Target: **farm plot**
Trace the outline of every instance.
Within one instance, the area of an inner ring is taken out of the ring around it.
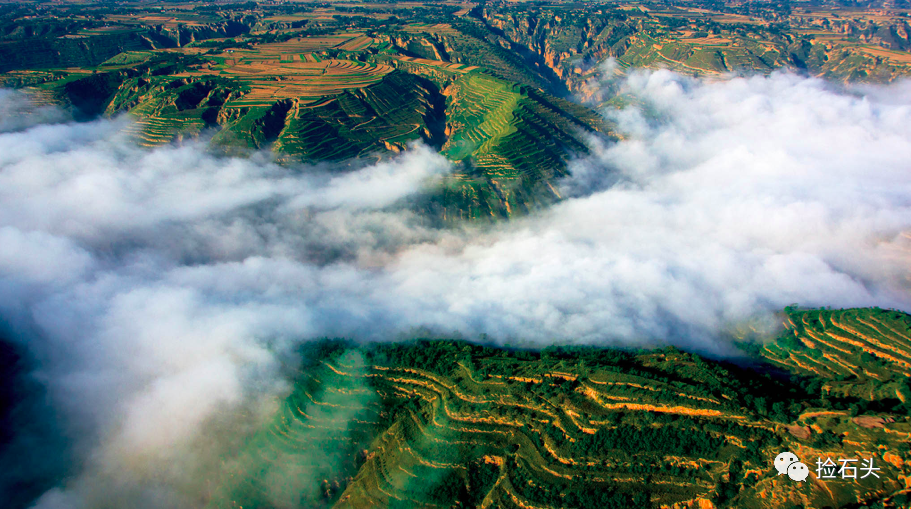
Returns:
[[[597,130],[608,131],[607,126],[578,106],[543,94],[535,90],[479,73],[470,73],[456,79],[451,86],[446,113],[449,137],[442,149],[442,154],[455,161],[467,160],[473,169],[472,180],[453,181],[444,191],[444,216],[460,218],[463,211],[469,211],[469,217],[506,217],[515,212],[530,210],[560,196],[552,181],[565,174],[568,153],[584,153],[586,149],[581,132]]]
[[[260,106],[283,99],[302,99],[306,102],[325,96],[338,94],[346,90],[366,87],[376,83],[384,76],[393,70],[390,66],[369,64],[355,61],[328,59],[319,61],[310,53],[303,62],[299,59],[286,61],[269,60],[241,63],[228,67],[222,71],[222,75],[234,77],[251,85],[251,92],[242,98],[229,104],[230,107]]]
[[[806,310],[788,309],[783,319],[786,330],[777,342],[767,344],[763,351],[764,356],[772,362],[806,374],[835,379],[840,376],[852,378],[850,383],[835,384],[831,390],[835,392],[856,392],[847,389],[864,389],[868,380],[876,380],[878,387],[887,389],[886,396],[902,398],[901,392],[896,393],[901,384],[911,373],[911,318],[903,313],[884,310]],[[866,387],[862,393],[868,397],[878,397]]]
[[[281,42],[261,44],[250,50],[235,50],[235,57],[252,60],[278,60],[282,54],[297,54],[321,51],[339,46],[356,39],[363,37],[362,33],[345,33],[318,37],[303,37]]]
[[[478,69],[478,67],[464,64],[442,61],[406,56],[399,56],[395,58],[401,62],[404,62],[432,67],[446,71],[454,72],[462,74]]]
[[[899,64],[911,64],[911,54],[905,52],[892,50],[869,45],[858,45],[857,48],[866,53],[876,57],[894,61]]]
[[[373,38],[366,36],[360,36],[352,39],[338,46],[339,49],[347,51],[360,51],[370,46],[373,42]]]
[[[462,35],[459,31],[453,28],[452,25],[444,23],[436,24],[432,25],[424,23],[414,23],[405,26],[402,30],[409,33],[431,33],[441,35]]]

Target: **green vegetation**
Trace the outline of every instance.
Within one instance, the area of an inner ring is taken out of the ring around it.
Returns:
[[[761,354],[771,362],[803,375],[820,381],[819,389],[825,394],[827,401],[837,400],[850,402],[850,409],[855,412],[872,409],[911,414],[911,316],[902,312],[878,309],[818,310],[803,310],[796,308],[787,308],[784,313],[786,330],[776,341],[765,346]]]
[[[318,507],[337,497],[349,477],[355,474],[365,459],[362,452],[378,432],[381,419],[376,395],[366,384],[366,368],[360,353],[335,350],[329,348],[320,362],[304,363],[297,385],[276,413],[271,423],[240,446],[223,475],[233,481],[221,483],[210,498],[209,507],[305,507]],[[345,366],[346,372],[334,371],[329,364]]]
[[[618,508],[688,506],[755,508],[803,504],[807,507],[852,507],[856,504],[892,506],[903,498],[904,480],[911,473],[910,422],[908,408],[861,406],[845,394],[827,389],[839,375],[822,376],[797,368],[781,374],[765,364],[745,368],[673,349],[633,351],[579,347],[550,347],[542,351],[493,348],[460,341],[420,340],[409,343],[357,346],[340,341],[322,341],[306,345],[300,379],[271,426],[257,435],[240,454],[239,467],[224,477],[210,507],[264,507],[275,497],[299,496],[309,504],[346,508],[379,507],[614,507]],[[817,457],[873,458],[882,476],[855,481],[797,484],[777,476],[771,461],[781,450],[793,451],[814,469]],[[896,354],[911,347],[907,334],[910,316],[881,310],[806,311],[788,310],[789,318],[828,315],[827,323],[842,323],[841,331],[866,326]],[[908,379],[899,364],[885,362],[876,367],[874,384]],[[760,352],[791,352],[794,331],[802,342],[811,329],[796,327]],[[803,355],[815,347],[805,345],[793,347]],[[824,339],[828,340],[842,333],[831,328]]]
[[[448,138],[441,152],[453,161],[465,161],[469,168],[462,179],[454,180],[442,195],[443,215],[465,214],[469,217],[507,217],[515,211],[526,212],[536,205],[556,200],[560,197],[554,186],[555,181],[566,174],[566,159],[572,154],[587,153],[584,137],[585,132],[606,131],[604,123],[589,110],[569,102],[552,97],[532,88],[514,84],[479,73],[469,73],[455,80],[447,90],[449,99],[446,111]]]
[[[442,144],[442,131],[444,99],[437,87],[428,80],[416,75],[395,71],[386,76],[376,85],[343,93],[313,105],[302,107],[278,136],[279,151],[311,161],[344,159],[356,155],[365,155],[372,152],[403,149],[408,142],[421,139],[433,146]]]
[[[649,2],[639,4],[573,5],[506,3],[484,8],[480,17],[487,27],[521,51],[532,52],[535,60],[551,69],[554,76],[570,90],[586,93],[588,80],[601,73],[596,63],[613,56],[620,68],[662,67],[693,75],[752,72],[767,73],[782,67],[789,67],[838,80],[889,81],[909,74],[911,38],[906,19],[900,11],[878,15],[859,6],[845,9],[843,18],[835,5],[795,12],[788,2],[758,2],[740,3],[696,2],[683,5],[669,5]]]
[[[139,33],[134,31],[124,31],[83,37],[67,38],[62,37],[19,40],[0,43],[0,72],[22,69],[45,69],[50,68],[92,66],[97,65],[124,51],[136,51],[150,49],[156,47]]]
[[[413,205],[424,214],[443,221],[498,219],[524,214],[560,199],[559,180],[567,174],[567,160],[588,151],[588,138],[597,133],[611,138],[611,127],[592,109],[566,99],[576,96],[604,106],[617,106],[623,98],[600,96],[604,60],[612,57],[620,73],[635,67],[662,67],[697,76],[747,72],[767,73],[785,66],[839,80],[890,81],[911,72],[911,30],[902,11],[877,13],[859,6],[794,9],[787,3],[722,4],[702,1],[684,6],[652,2],[630,4],[526,3],[463,4],[450,1],[419,6],[387,2],[352,5],[347,3],[291,4],[245,2],[207,5],[176,2],[161,4],[12,4],[0,8],[0,85],[31,88],[39,100],[75,106],[80,119],[129,112],[137,121],[130,129],[141,144],[151,146],[213,132],[212,145],[230,153],[272,149],[283,162],[341,161],[402,151],[410,141],[422,140],[455,162],[455,172],[432,193]]]
[[[397,152],[420,139],[454,162],[455,172],[413,206],[444,221],[511,217],[557,201],[569,158],[586,152],[589,135],[615,136],[595,110],[565,99],[573,94],[619,106],[630,98],[589,96],[605,71],[600,64],[612,56],[620,73],[635,67],[667,68],[692,75],[771,71],[784,67],[844,81],[891,81],[911,72],[911,32],[904,9],[871,11],[868,5],[793,8],[788,2],[698,2],[678,6],[658,2],[611,4],[512,2],[472,4],[321,3],[13,4],[0,6],[0,84],[30,89],[41,100],[72,106],[84,118],[130,114],[136,119],[130,128],[138,141],[149,147],[212,131],[212,146],[230,153],[272,149],[283,162],[340,161]],[[882,309],[812,310],[791,307],[782,312],[783,332],[768,343],[750,346],[749,368],[673,349],[630,351],[591,348],[498,349],[452,340],[362,346],[332,340],[308,344],[296,383],[268,425],[237,446],[222,478],[213,479],[209,507],[333,506],[338,507],[812,507],[907,506],[911,456],[911,316]],[[771,458],[787,448],[812,465],[819,456],[873,458],[883,470],[879,480],[797,484],[782,480],[771,470]]]

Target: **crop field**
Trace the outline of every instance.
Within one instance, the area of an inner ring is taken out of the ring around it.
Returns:
[[[192,77],[170,81],[166,78],[142,84],[135,80],[122,87],[111,107],[113,112],[123,104],[131,104],[141,97],[140,104],[129,109],[138,119],[131,129],[143,145],[168,143],[176,137],[197,135],[202,129],[220,124],[222,129],[213,141],[219,145],[259,148],[275,143],[274,150],[288,157],[310,161],[345,158],[355,154],[387,150],[401,150],[408,142],[422,138],[428,141],[439,135],[425,126],[438,123],[443,111],[442,97],[432,86],[411,75],[390,69],[369,84],[358,78],[345,81],[346,73],[324,76],[323,89],[313,91],[313,100],[307,100],[307,88],[300,86],[291,93],[289,81],[278,82],[273,89],[265,89],[254,81],[243,81],[239,78]],[[343,61],[341,65],[352,64],[352,69],[363,67],[363,63]],[[290,98],[281,98],[281,93],[290,93]],[[325,60],[326,65],[339,62]],[[225,90],[234,88],[228,95]]]
[[[241,99],[229,103],[229,107],[259,106],[286,98],[296,98],[306,102],[325,96],[338,94],[346,90],[362,88],[376,83],[394,69],[385,65],[374,65],[356,61],[329,59],[319,61],[311,55],[309,59],[299,54],[288,56],[296,61],[269,61],[261,60],[241,62],[228,66],[220,72],[221,76],[236,78],[251,85],[252,91]]]
[[[631,67],[640,67],[644,66],[663,67],[685,73],[713,74],[717,75],[736,69],[744,69],[756,72],[768,72],[783,61],[783,57],[773,46],[759,42],[734,42],[729,39],[704,38],[696,39],[684,37],[679,39],[661,41],[647,36],[643,36],[618,60]]]
[[[234,461],[227,475],[238,481],[218,483],[207,508],[256,507],[257,503],[280,502],[308,507],[320,507],[328,498],[337,496],[347,477],[355,474],[360,451],[369,446],[370,440],[381,421],[379,401],[374,392],[364,384],[366,371],[361,355],[354,353],[339,359],[338,366],[346,366],[344,372],[319,364],[306,366],[306,376],[301,372],[300,381],[275,416],[273,423],[248,442]],[[315,486],[308,483],[313,479],[320,480]]]
[[[235,50],[233,56],[240,60],[272,60],[279,59],[282,54],[297,54],[324,50],[341,45],[351,40],[358,39],[361,35],[348,33],[327,36],[295,38],[284,42],[260,44],[252,50],[245,50],[241,49]]]
[[[308,160],[341,159],[355,154],[368,155],[371,151],[386,150],[401,150],[407,142],[419,139],[434,143],[440,134],[430,131],[429,125],[438,124],[443,114],[442,96],[431,85],[412,75],[397,71],[389,74],[375,85],[330,97],[300,108],[288,122],[276,142],[276,149],[284,153],[301,155]]]
[[[401,62],[406,62],[412,64],[431,67],[448,72],[462,74],[470,72],[479,68],[480,67],[456,63],[426,59],[422,58],[406,56],[399,56],[394,57]]]
[[[338,46],[338,48],[347,51],[360,51],[365,49],[370,46],[373,42],[373,38],[365,36],[360,36],[352,39]]]
[[[139,144],[146,147],[151,147],[168,143],[176,139],[188,138],[199,134],[206,125],[203,121],[192,115],[148,115],[138,117],[132,125],[128,128],[127,133],[135,136]]]
[[[863,52],[878,58],[882,58],[893,61],[899,64],[911,64],[911,53],[900,51],[896,51],[875,46],[859,45],[858,48]]]
[[[362,88],[376,83],[393,69],[389,66],[328,57],[320,52],[336,47],[349,51],[361,50],[373,43],[371,38],[356,34],[340,34],[332,36],[297,38],[284,42],[257,45],[254,49],[232,49],[213,56],[214,65],[210,70],[204,69],[179,75],[204,76],[213,70],[223,77],[237,79],[251,86],[252,91],[240,100],[232,102],[229,107],[263,106],[282,99],[297,99],[306,102],[352,89]]]
[[[200,27],[210,23],[219,21],[217,17],[207,16],[203,16],[193,13],[187,14],[179,13],[175,15],[137,15],[113,14],[107,18],[112,22],[129,26],[138,26],[149,25],[160,26],[164,28],[173,30],[183,27]]]
[[[699,8],[683,6],[676,6],[672,9],[648,9],[649,13],[660,17],[664,16],[674,18],[687,19],[691,17],[695,17],[709,19],[719,23],[754,24],[760,24],[762,20],[758,20],[749,16],[730,13],[719,13]]]
[[[136,65],[148,61],[153,55],[153,53],[148,51],[132,51],[130,52],[122,52],[105,61],[99,65],[106,66],[117,66]]]
[[[447,23],[441,23],[432,25],[424,23],[412,23],[403,27],[402,30],[409,33],[431,33],[443,35],[459,35],[460,33],[458,30],[454,29],[452,25]]]
[[[437,2],[126,2],[15,2],[0,8],[0,86],[25,89],[24,99],[65,108],[72,123],[12,133],[13,137],[58,135],[100,118],[130,118],[125,131],[142,148],[197,139],[178,154],[202,148],[210,164],[269,161],[268,175],[252,172],[253,180],[287,174],[317,190],[376,162],[377,190],[400,199],[387,206],[306,207],[285,215],[284,196],[170,222],[150,233],[185,232],[184,221],[266,236],[257,245],[307,269],[346,281],[313,287],[326,301],[291,303],[301,321],[313,317],[315,330],[364,330],[330,324],[343,285],[363,279],[396,299],[414,256],[443,262],[429,272],[458,283],[477,278],[478,259],[502,254],[503,239],[560,235],[565,221],[620,222],[644,211],[636,202],[678,210],[681,197],[663,184],[687,177],[686,171],[625,175],[625,162],[641,160],[677,126],[672,142],[653,162],[657,165],[703,138],[688,135],[690,107],[665,109],[666,92],[679,84],[681,102],[711,100],[718,89],[727,100],[779,97],[844,97],[851,113],[838,122],[881,117],[880,98],[862,99],[868,84],[893,82],[911,74],[911,17],[900,1],[880,8],[799,2],[634,3],[441,0]],[[911,314],[889,309],[783,309],[776,332],[764,335],[747,324],[714,332],[727,357],[706,357],[662,344],[689,339],[700,345],[712,307],[682,311],[631,283],[590,287],[638,307],[622,317],[643,333],[625,348],[550,346],[521,337],[468,340],[435,337],[371,342],[293,336],[297,326],[253,330],[256,360],[237,354],[242,379],[270,385],[271,374],[289,375],[254,411],[224,412],[201,428],[231,442],[199,461],[218,465],[167,464],[190,489],[191,504],[216,509],[328,508],[691,509],[911,509]],[[491,324],[509,332],[523,312],[572,327],[561,339],[620,313],[583,289],[541,308],[518,301],[453,321],[438,313],[430,323],[469,323],[471,332]],[[875,478],[794,481],[775,474],[771,460],[786,449],[815,470],[817,458],[870,458],[881,471]],[[155,256],[152,236],[115,233],[113,242],[75,242],[101,257],[85,275],[92,282],[136,248]],[[567,239],[575,248],[550,250],[623,271],[625,258],[615,239],[595,231]],[[182,257],[165,238],[162,263],[196,270],[211,261],[221,269],[257,252],[190,250]],[[708,288],[698,272],[675,270],[680,252],[635,247],[635,256],[660,256],[642,275],[663,285],[653,269],[675,276],[677,288]],[[384,302],[381,297],[351,301],[359,320],[392,309],[387,330],[411,330],[413,304]],[[243,305],[271,274],[254,267],[256,280],[240,300],[202,288],[202,305]],[[414,183],[412,167],[428,153],[446,162],[446,174]],[[104,161],[122,161],[121,138],[95,142],[96,128],[86,140]],[[543,281],[535,256],[554,257],[540,249],[518,260],[521,281]],[[83,493],[83,479],[65,472],[46,481],[66,495]],[[757,77],[717,88],[719,78],[767,75],[780,69],[793,74],[783,80]],[[889,295],[886,275],[873,277],[867,295]],[[284,287],[268,287],[267,301],[285,305]],[[212,408],[244,409],[231,398],[212,400]],[[157,470],[142,472],[157,497]],[[258,364],[274,343],[277,363]],[[671,70],[686,76],[653,75],[639,68]],[[64,154],[51,146],[27,159]],[[78,476],[83,453],[78,451],[69,467]],[[629,128],[629,143],[620,143],[619,124]],[[167,149],[155,151],[150,162],[174,155]],[[556,215],[537,213],[562,200]],[[476,256],[474,233],[488,249]],[[514,290],[513,269],[500,286]],[[587,196],[575,192],[596,176]],[[778,302],[774,288],[759,301]],[[798,159],[810,152],[791,142]],[[446,298],[418,308],[446,307]],[[131,278],[140,286],[161,278]],[[319,237],[339,226],[344,234]]]
[[[291,15],[271,16],[263,18],[261,22],[265,23],[278,21],[281,22],[288,22],[299,21],[309,19],[304,13],[299,15]]]

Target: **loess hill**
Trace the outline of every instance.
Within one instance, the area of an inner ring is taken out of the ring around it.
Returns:
[[[309,345],[298,381],[271,424],[248,441],[216,486],[208,507],[269,507],[295,505],[346,508],[387,507],[579,508],[698,507],[776,508],[783,507],[906,507],[911,501],[910,397],[907,362],[911,341],[911,315],[874,309],[831,312],[789,309],[783,316],[786,328],[779,338],[753,350],[755,356],[744,366],[714,361],[675,349],[629,351],[575,347],[533,351],[484,347],[460,341],[426,341],[358,347],[337,340]],[[818,480],[813,473],[805,484],[777,476],[771,461],[784,449],[793,452],[815,472],[817,458],[872,458],[880,478]]]
[[[591,107],[611,98],[601,95],[605,59],[613,58],[619,72],[638,67],[669,68],[695,76],[750,72],[768,73],[783,67],[845,81],[890,81],[911,71],[909,9],[873,9],[874,5],[796,7],[786,2],[733,4],[710,2],[681,5],[660,2],[583,4],[494,2],[478,4],[449,1],[430,4],[379,3],[209,4],[195,2],[58,4],[22,3],[0,5],[0,86],[28,87],[38,100],[72,105],[85,118],[126,113],[137,119],[131,129],[140,143],[149,146],[204,135],[219,149],[234,155],[261,148],[274,151],[281,162],[349,162],[396,153],[419,139],[455,162],[455,172],[415,206],[442,220],[510,217],[560,199],[559,183],[571,158],[587,153],[591,137],[615,137],[610,125]]]
[[[128,113],[137,120],[130,128],[140,144],[151,146],[214,132],[211,145],[232,155],[256,149],[271,149],[280,161],[301,163],[335,162],[341,170],[358,161],[402,151],[412,142],[422,141],[449,156],[457,171],[417,205],[422,211],[445,220],[508,217],[560,199],[556,180],[565,174],[568,159],[587,152],[588,136],[611,133],[602,118],[590,109],[560,97],[545,77],[520,57],[487,39],[478,22],[443,11],[409,12],[407,23],[386,11],[404,14],[394,7],[349,19],[336,15],[345,9],[297,7],[288,16],[250,3],[216,9],[200,6],[155,12],[98,7],[69,10],[71,21],[44,36],[15,32],[3,48],[11,52],[27,42],[62,46],[78,40],[80,52],[56,46],[36,51],[56,55],[22,64],[10,59],[0,80],[8,86],[29,86],[40,100],[72,105],[83,118]]]

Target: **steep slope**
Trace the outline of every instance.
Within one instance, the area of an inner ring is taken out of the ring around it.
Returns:
[[[863,407],[880,408],[884,409],[903,405],[911,400],[911,321],[905,313],[878,309],[808,310],[789,308],[782,314],[786,330],[778,340],[765,346],[761,354],[771,362],[803,375],[815,377],[825,381],[823,389],[829,396],[854,400]]]
[[[363,451],[378,432],[382,420],[378,396],[367,384],[367,369],[359,352],[346,352],[329,346],[314,359],[307,353],[302,373],[291,394],[285,399],[269,424],[237,447],[236,456],[230,459],[208,502],[209,508],[234,507],[320,507],[335,499],[366,458]],[[343,371],[331,365],[346,366]],[[331,357],[332,365],[324,359]]]
[[[474,6],[437,5],[388,11],[383,5],[360,6],[355,12],[339,5],[310,8],[249,2],[174,9],[139,8],[128,13],[115,6],[99,7],[86,16],[81,7],[50,9],[15,6],[0,11],[0,53],[19,44],[4,62],[25,59],[28,70],[2,73],[0,84],[35,87],[43,98],[56,96],[85,115],[130,113],[137,119],[131,129],[141,144],[151,146],[209,133],[214,147],[241,155],[251,150],[271,150],[284,163],[331,161],[342,170],[354,159],[383,157],[421,139],[455,162],[453,174],[433,193],[412,200],[416,210],[444,222],[472,219],[498,219],[524,214],[560,199],[559,180],[567,175],[568,159],[586,154],[591,136],[611,136],[610,127],[592,109],[564,100],[570,91],[595,102],[613,100],[603,96],[604,59],[614,57],[612,68],[664,67],[688,74],[766,73],[785,66],[842,80],[888,81],[911,71],[907,22],[901,14],[858,10],[849,20],[837,8],[796,12],[787,4],[712,5],[707,9],[681,5],[485,4]]]
[[[566,174],[566,161],[570,156],[587,153],[586,137],[596,132],[609,133],[605,122],[592,111],[579,105],[544,94],[541,90],[510,83],[481,73],[469,73],[457,79],[445,90],[449,98],[446,113],[448,138],[441,152],[452,160],[465,162],[469,168],[446,191],[442,199],[443,215],[463,214],[467,217],[507,217],[514,213],[522,213],[560,198],[555,181]]]
[[[123,51],[150,49],[158,46],[144,31],[134,30],[124,30],[116,32],[88,35],[77,37],[40,38],[8,41],[0,41],[0,73],[18,69],[37,69],[57,67],[73,67],[97,65]]]
[[[336,160],[365,155],[373,152],[391,150],[396,151],[404,149],[407,143],[421,139],[431,145],[439,146],[442,142],[443,96],[433,83],[416,75],[395,71],[386,76],[379,83],[363,89],[347,91],[334,97],[328,97],[314,104],[300,107],[292,115],[278,139],[276,150],[308,160]]]
[[[479,9],[479,17],[490,30],[500,35],[516,47],[532,52],[569,90],[584,93],[590,79],[598,74],[598,64],[608,57],[615,57],[620,68],[668,68],[685,74],[716,75],[727,73],[769,73],[784,66],[842,81],[891,81],[911,72],[907,51],[909,44],[907,22],[902,13],[856,16],[858,11],[837,13],[837,9],[822,9],[815,13],[805,8],[800,16],[786,3],[747,3],[738,5],[712,3],[708,8],[679,5],[645,4],[637,6],[569,5],[560,7],[502,4]]]
[[[292,159],[314,161],[346,159],[379,151],[400,150],[410,141],[421,139],[439,146],[442,133],[443,97],[432,83],[420,77],[401,72],[392,72],[370,86],[345,90],[341,93],[313,101],[297,99],[249,99],[256,91],[242,79],[202,74],[175,76],[130,76],[121,83],[106,108],[108,115],[127,110],[138,117],[136,132],[141,141],[148,145],[166,143],[178,136],[194,135],[207,126],[223,128],[213,141],[225,147],[266,148],[275,141],[274,150]]]

